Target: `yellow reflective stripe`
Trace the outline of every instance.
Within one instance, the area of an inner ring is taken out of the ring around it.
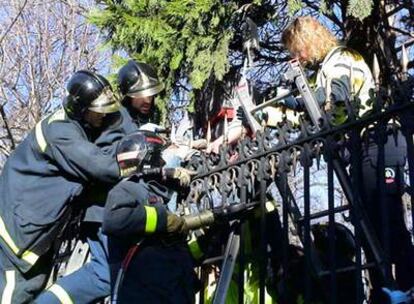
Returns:
[[[66,116],[64,109],[60,109],[58,110],[50,116],[48,120],[48,124],[49,124],[54,121],[61,120],[65,120]]]
[[[18,255],[19,251],[19,249],[8,232],[6,228],[5,224],[1,217],[0,218],[0,236],[13,252],[14,254]],[[34,265],[37,260],[38,260],[39,256],[34,253],[30,251],[25,251],[22,255],[22,259],[31,265]]]
[[[145,232],[147,233],[151,233],[155,232],[157,224],[157,212],[155,208],[155,207],[148,206],[144,206],[146,213],[146,219]]]
[[[267,201],[265,204],[265,208],[268,213],[269,213],[275,210],[275,206],[273,202],[271,201]]]
[[[5,225],[4,222],[0,216],[0,236],[10,248],[13,252],[13,253],[18,254],[19,249],[18,248],[11,237],[7,230]]]
[[[43,133],[41,125],[42,121],[40,121],[40,122],[36,124],[35,130],[35,134],[36,140],[42,152],[44,152],[46,151],[47,143]]]
[[[3,291],[3,294],[1,298],[1,304],[11,304],[12,302],[12,297],[15,286],[15,271],[11,270],[12,271],[6,271],[6,283],[5,287]]]
[[[30,251],[25,251],[22,255],[22,259],[27,262],[31,265],[34,265],[38,259],[39,257],[38,255]]]
[[[192,256],[195,260],[199,260],[203,255],[203,253],[201,249],[197,240],[193,240],[188,243],[188,247]]]
[[[43,120],[42,120],[36,124],[35,130],[35,134],[36,140],[42,152],[45,152],[47,147],[47,142],[45,138],[43,133],[41,124]],[[48,121],[47,119],[48,124],[53,123],[51,122],[59,120],[63,120],[66,118],[66,114],[64,110],[65,109],[61,109],[50,115]]]
[[[74,303],[68,293],[60,286],[56,284],[55,284],[48,288],[48,291],[52,292],[59,300],[62,304],[72,304]]]

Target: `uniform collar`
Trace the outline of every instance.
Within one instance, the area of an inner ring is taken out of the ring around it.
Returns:
[[[332,48],[325,57],[322,63],[321,62],[321,66],[322,66],[328,62],[335,53],[336,55],[336,52],[340,50],[346,48],[343,46],[339,46]]]

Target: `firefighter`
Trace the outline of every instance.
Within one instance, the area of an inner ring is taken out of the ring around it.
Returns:
[[[139,128],[148,123],[159,124],[160,122],[160,115],[159,111],[155,105],[155,96],[163,90],[164,86],[159,80],[155,71],[151,66],[145,63],[130,60],[128,63],[121,68],[118,73],[118,83],[119,89],[123,97],[122,104],[127,110],[131,117]]]
[[[84,194],[82,200],[82,206],[88,206],[85,213],[82,218],[80,229],[79,241],[84,241],[88,242],[90,260],[76,271],[60,278],[52,285],[36,298],[36,304],[42,304],[78,303],[78,304],[95,302],[110,295],[110,281],[109,268],[107,260],[107,240],[106,236],[102,234],[101,227],[103,216],[103,208],[107,194],[112,185],[94,183]],[[127,134],[130,134],[138,130],[137,126],[132,120],[125,108],[120,107],[120,112],[112,114],[110,126],[104,130],[94,142],[101,150],[110,155],[115,159],[117,143]],[[75,252],[72,254],[87,254],[87,252]],[[83,259],[79,257],[79,262]]]
[[[109,193],[105,208],[103,230],[109,237],[109,258],[111,270],[111,282],[113,289],[113,300],[122,303],[194,303],[196,277],[193,270],[193,260],[185,242],[186,225],[184,219],[169,212],[165,204],[169,199],[171,182],[166,183],[167,179],[163,169],[161,174],[150,174],[164,165],[161,155],[164,145],[164,140],[152,132],[140,131],[124,138],[118,146],[117,158],[121,171],[126,178],[115,186]],[[190,180],[182,180],[181,185],[186,187]],[[182,173],[188,176],[188,170],[181,169]],[[135,172],[143,172],[140,174],[132,174]]]
[[[108,192],[110,188],[95,186],[92,191],[98,194],[98,199],[92,196],[91,199],[99,204],[94,204],[87,209],[82,226],[82,234],[86,234],[90,252],[91,259],[77,271],[61,278],[45,292],[35,300],[39,304],[65,303],[64,298],[76,303],[89,303],[110,296],[110,278],[108,260],[107,237],[101,233],[101,226],[103,218],[103,207],[106,197],[102,194]],[[159,116],[155,110],[154,99],[155,95],[162,91],[163,86],[159,81],[153,68],[145,63],[136,62],[131,60],[118,71],[118,86],[123,98],[119,117],[112,127],[106,130],[96,139],[95,143],[108,153],[112,153],[115,157],[117,144],[125,135],[137,132],[139,127],[144,127],[150,123],[159,123]],[[168,165],[172,166],[171,161]]]
[[[10,156],[3,169],[0,179],[0,292],[2,303],[29,303],[44,287],[53,263],[53,258],[56,252],[58,237],[76,211],[75,201],[87,184],[97,181],[114,184],[119,178],[119,170],[116,160],[92,143],[107,126],[107,122],[111,120],[111,115],[119,111],[119,104],[112,92],[110,85],[104,77],[88,71],[77,71],[70,79],[67,85],[67,95],[63,103],[63,107],[39,122],[36,126]]]
[[[282,34],[282,41],[293,57],[297,57],[305,66],[317,66],[315,96],[319,103],[332,113],[336,123],[341,124],[347,120],[347,116],[342,109],[348,102],[358,116],[362,116],[371,110],[374,87],[373,77],[369,68],[360,54],[353,50],[340,45],[333,35],[315,19],[311,17],[297,17]],[[378,172],[378,137],[374,129],[368,128],[364,133],[364,143],[362,149],[362,198],[368,214],[369,219],[373,225],[377,236],[382,237],[384,228],[388,227],[391,236],[389,250],[391,262],[395,265],[397,283],[399,288],[405,290],[413,286],[414,260],[414,253],[411,237],[404,222],[402,202],[402,194],[404,186],[403,171],[406,160],[406,141],[399,130],[395,132],[395,126],[388,124],[384,147],[385,151],[385,171],[383,175]],[[372,303],[381,303],[381,277],[375,272],[371,270],[370,275],[373,286]],[[383,183],[385,183],[385,194],[383,198],[388,212],[386,218],[382,218],[379,194]],[[371,262],[372,254],[366,250],[367,257]],[[378,180],[378,176],[385,176],[385,181]]]

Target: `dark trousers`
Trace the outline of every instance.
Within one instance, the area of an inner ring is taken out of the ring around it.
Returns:
[[[155,243],[145,244],[145,240],[138,249],[132,259],[127,269],[123,280],[118,292],[118,303],[149,303],[153,304],[160,303],[189,304],[195,302],[196,284],[197,280],[193,268],[193,261],[186,244],[166,246]],[[113,260],[111,260],[112,253],[120,248],[111,248],[112,241],[109,241],[109,253],[111,264],[111,268],[115,265]],[[112,276],[111,283],[115,282],[116,279]],[[116,274],[112,269],[111,273]]]
[[[91,257],[89,262],[76,271],[66,276],[59,278],[52,287],[44,292],[36,299],[36,303],[41,304],[57,304],[61,303],[61,299],[70,298],[73,303],[81,304],[84,303],[93,303],[100,299],[104,298],[110,295],[110,278],[107,254],[107,237],[101,233],[101,228],[88,226],[91,230],[87,237]]]
[[[0,303],[4,304],[9,303],[16,303],[20,304],[27,303],[31,303],[34,299],[45,287],[53,265],[51,254],[47,254],[39,258],[36,264],[29,272],[25,273],[20,272],[20,270],[13,265],[9,259],[0,247]]]
[[[404,189],[404,168],[406,161],[407,150],[404,136],[399,131],[396,137],[389,131],[384,148],[385,163],[384,168],[378,168],[378,142],[373,133],[369,135],[368,143],[363,144],[362,155],[362,198],[370,221],[382,246],[389,255],[389,260],[395,267],[395,278],[399,289],[406,290],[414,286],[414,247],[411,240],[411,236],[405,224],[402,200],[402,196]],[[381,303],[383,297],[380,288],[384,284],[380,278],[378,271],[370,271],[370,275],[373,288],[373,303]],[[384,170],[385,178],[384,184],[379,182],[378,175],[378,170]],[[366,250],[368,260],[372,261],[372,254]]]

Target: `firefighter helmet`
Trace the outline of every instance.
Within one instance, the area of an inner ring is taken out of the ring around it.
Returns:
[[[69,80],[66,87],[68,94],[65,99],[64,106],[68,113],[81,120],[86,110],[105,114],[118,112],[120,107],[119,101],[115,97],[112,91],[112,89],[107,79],[100,75],[86,70],[81,70],[74,73],[74,74]]]
[[[157,94],[163,90],[163,85],[160,83],[156,73],[153,68],[149,65],[145,63],[138,62],[131,60],[119,70],[118,77],[118,83],[120,91],[124,96],[135,97],[143,97],[152,96]]]
[[[162,152],[165,146],[165,141],[154,132],[141,130],[126,136],[122,139],[117,148],[117,159],[121,172],[121,176],[128,176],[136,172],[139,172],[144,169],[148,169],[159,168],[163,166],[164,162],[162,158]]]

